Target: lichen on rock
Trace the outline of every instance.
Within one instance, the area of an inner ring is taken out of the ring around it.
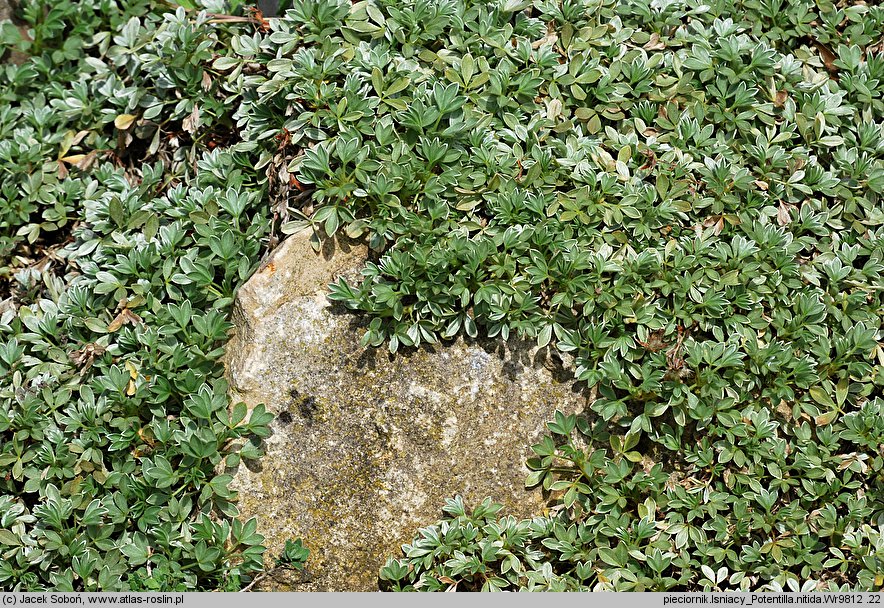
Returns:
[[[586,395],[573,387],[570,373],[556,373],[545,350],[519,340],[464,343],[463,339],[389,355],[386,350],[364,349],[358,344],[365,327],[362,318],[334,308],[325,297],[328,284],[343,275],[356,277],[368,253],[361,243],[346,240],[328,241],[320,254],[313,253],[308,233],[293,234],[278,249],[267,264],[239,290],[235,316],[236,332],[227,349],[226,363],[234,399],[251,407],[263,402],[276,415],[271,436],[265,440],[266,455],[254,470],[241,465],[235,475],[234,488],[240,491],[240,508],[244,517],[259,516],[259,528],[273,554],[291,537],[301,537],[311,550],[307,575],[293,580],[271,582],[270,589],[376,591],[378,567],[420,528],[438,520],[445,498],[459,494],[474,505],[487,495],[504,504],[514,516],[529,516],[543,511],[545,497],[524,487],[529,446],[538,441],[556,408],[569,413],[586,409]]]

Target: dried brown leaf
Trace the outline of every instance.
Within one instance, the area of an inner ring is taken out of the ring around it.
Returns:
[[[81,170],[86,171],[94,164],[96,160],[98,155],[98,151],[94,150],[86,154],[86,157],[81,161],[76,164],[77,168]]]
[[[649,41],[642,47],[645,51],[662,50],[666,47],[665,43],[661,41],[658,33],[655,32],[651,34]]]
[[[546,44],[554,45],[558,40],[558,36],[554,28],[554,22],[550,21],[547,25],[547,33],[545,37],[532,43],[531,45],[532,49],[537,49]]]
[[[89,169],[94,163],[97,157],[98,152],[94,150],[84,154],[77,154],[66,156],[60,159],[61,162],[67,163],[78,168],[79,169],[85,171]]]
[[[640,167],[641,170],[649,170],[654,168],[657,163],[657,159],[656,155],[653,150],[647,148],[644,153],[648,160],[645,164]]]
[[[80,130],[74,137],[70,143],[71,147],[78,145],[85,137],[85,136],[89,134],[89,130]]]
[[[786,204],[785,202],[781,202],[778,207],[777,214],[777,221],[780,226],[785,226],[791,223],[790,205]]]
[[[782,415],[786,420],[792,420],[792,409],[785,400],[781,400],[779,404],[775,410]]]
[[[107,331],[111,333],[118,331],[123,325],[140,323],[142,322],[142,318],[127,308],[124,308],[107,327]]]
[[[74,364],[81,368],[81,373],[85,373],[93,364],[95,359],[103,354],[106,350],[104,346],[94,343],[88,343],[80,349],[70,353],[69,357]]]
[[[200,126],[200,113],[198,105],[194,105],[193,110],[190,115],[184,118],[182,122],[182,127],[187,133],[194,134]]]
[[[825,44],[815,40],[812,42],[818,50],[821,58],[825,67],[829,72],[836,73],[838,72],[838,68],[833,64],[837,57],[833,51]]]
[[[776,94],[774,100],[774,105],[779,108],[782,108],[788,98],[788,93],[784,90],[779,90]]]

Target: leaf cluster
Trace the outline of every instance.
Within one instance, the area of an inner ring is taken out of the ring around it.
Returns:
[[[0,73],[0,270],[4,288],[0,310],[0,588],[25,591],[171,590],[238,589],[263,568],[264,537],[257,532],[257,520],[240,521],[229,473],[244,459],[259,459],[272,416],[263,408],[229,403],[220,359],[232,325],[229,316],[236,289],[258,265],[270,221],[248,157],[221,150],[235,98],[219,94],[208,63],[225,49],[233,26],[209,24],[209,16],[147,4],[98,1],[21,4],[28,35],[15,43],[32,56],[23,66],[5,65]],[[287,562],[302,564],[306,553],[288,550]]]
[[[538,533],[544,558],[527,541],[519,560],[546,560],[569,585],[619,589],[756,588],[809,584],[821,588],[880,588],[884,579],[876,549],[884,516],[880,422],[882,379],[882,189],[884,185],[882,10],[878,6],[779,1],[649,2],[638,0],[501,2],[364,0],[358,3],[305,1],[273,25],[270,35],[234,38],[235,54],[215,66],[228,71],[229,87],[255,87],[256,95],[236,113],[251,150],[284,128],[297,148],[284,167],[314,194],[283,230],[310,226],[325,234],[365,235],[378,257],[366,265],[361,283],[333,283],[329,298],[373,317],[362,343],[396,350],[466,335],[529,338],[574,357],[576,378],[596,390],[592,419],[556,421],[553,438],[535,447],[530,483],[559,494],[562,530]],[[429,540],[424,535],[381,575],[396,586],[530,587],[541,583],[508,565],[492,522],[458,512]],[[255,63],[265,71],[244,74]]]

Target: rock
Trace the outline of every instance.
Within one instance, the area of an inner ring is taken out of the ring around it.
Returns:
[[[0,0],[0,22],[7,20],[12,20],[13,16],[13,6],[9,0]]]
[[[242,516],[257,516],[271,556],[278,554],[287,539],[301,537],[311,550],[306,575],[291,580],[270,578],[264,589],[351,591],[377,590],[377,572],[388,556],[397,555],[419,528],[439,520],[444,500],[460,493],[471,507],[489,495],[519,518],[541,513],[546,503],[540,492],[524,489],[525,461],[557,408],[570,413],[586,409],[586,395],[572,388],[572,372],[552,363],[549,354],[532,343],[515,340],[466,343],[462,340],[389,355],[386,349],[364,349],[359,346],[366,320],[329,305],[326,285],[342,275],[357,277],[368,250],[355,241],[327,242],[321,256],[313,253],[307,232],[289,237],[262,268],[239,290],[234,318],[236,330],[227,350],[226,363],[233,398],[251,407],[263,402],[276,416],[265,444],[266,456],[253,468],[239,466],[232,486],[239,491]]]
[[[27,28],[15,22],[15,17],[14,10],[17,5],[16,0],[0,0],[0,28],[7,27],[17,27],[23,38],[29,39]],[[0,49],[0,64],[5,63],[20,65],[27,61],[28,57],[27,55],[17,50],[12,50],[5,55]],[[8,24],[4,25],[4,21],[12,21],[13,25]]]
[[[263,17],[276,17],[278,13],[278,8],[279,4],[278,0],[257,0],[257,7],[262,13]]]

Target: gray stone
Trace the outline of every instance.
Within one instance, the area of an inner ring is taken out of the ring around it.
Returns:
[[[5,27],[1,24],[6,21],[12,21],[24,38],[29,39],[27,29],[14,21],[14,10],[18,5],[15,0],[0,0],[0,28]],[[0,64],[5,63],[20,65],[27,61],[28,57],[27,55],[16,50],[13,50],[6,53],[0,52]]]
[[[585,410],[586,396],[572,387],[571,372],[553,363],[547,351],[517,340],[466,343],[462,340],[388,355],[387,349],[364,349],[359,346],[365,320],[332,307],[326,299],[327,284],[340,276],[357,276],[368,251],[356,241],[327,242],[321,255],[314,254],[306,232],[290,236],[263,267],[239,291],[234,318],[237,329],[228,347],[226,361],[233,397],[252,407],[262,402],[277,415],[265,444],[267,454],[255,468],[238,467],[233,484],[240,493],[240,509],[245,517],[257,516],[271,556],[279,552],[288,538],[301,537],[312,551],[306,576],[265,581],[264,589],[357,591],[376,590],[378,568],[421,528],[439,519],[445,498],[461,494],[471,507],[489,495],[506,506],[507,512],[522,518],[544,512],[546,502],[539,491],[526,491],[524,462],[557,408],[569,413]]]
[[[0,22],[7,20],[12,20],[13,16],[13,6],[10,0],[0,0]]]

